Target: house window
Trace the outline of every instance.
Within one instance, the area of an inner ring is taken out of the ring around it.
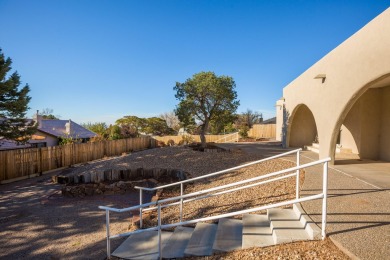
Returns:
[[[34,148],[42,148],[47,146],[47,143],[45,142],[41,142],[37,143],[31,143],[31,147]]]

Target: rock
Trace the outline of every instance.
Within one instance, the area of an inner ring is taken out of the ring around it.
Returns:
[[[105,170],[104,173],[104,180],[109,181],[113,180],[112,179],[111,172],[111,170]]]
[[[91,178],[90,173],[87,172],[85,173],[82,175],[81,174],[81,179],[82,183],[89,183],[91,182]]]
[[[94,193],[94,189],[90,187],[86,187],[85,190],[85,194],[88,196],[92,196]]]

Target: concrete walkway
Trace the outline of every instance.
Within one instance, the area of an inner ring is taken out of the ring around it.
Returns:
[[[327,234],[337,246],[353,259],[389,259],[390,251],[390,163],[371,161],[357,161],[353,164],[348,164],[330,165],[328,184],[328,197]],[[306,169],[305,181],[300,196],[306,196],[320,193],[322,189],[322,165]],[[241,149],[251,153],[260,153],[266,157],[287,151],[279,146],[251,143],[245,144],[240,143],[236,144],[224,144],[220,146],[232,149]],[[321,212],[322,200],[303,202],[302,207],[317,225],[321,226]],[[318,155],[312,152],[304,151],[301,155],[301,163],[306,163],[318,159]],[[295,157],[286,157],[295,162]]]

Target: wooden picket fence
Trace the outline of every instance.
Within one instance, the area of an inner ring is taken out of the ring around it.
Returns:
[[[276,124],[256,124],[248,131],[248,135],[249,137],[258,138],[264,138],[275,139],[276,137]]]
[[[153,136],[154,139],[165,143],[167,145],[169,140],[173,140],[175,144],[178,144],[182,139],[183,141],[183,136],[179,135],[181,136]],[[225,137],[230,138],[232,142],[234,142],[234,138],[232,138],[231,134],[227,134],[223,135],[206,135],[206,142],[217,142],[221,140]],[[186,135],[187,138],[191,138],[193,142],[200,142],[200,136],[198,135]]]
[[[107,156],[114,156],[133,151],[141,150],[155,147],[155,140],[147,135],[146,137],[132,138],[108,141],[94,142],[90,143],[72,144],[67,145],[41,148],[35,148],[0,151],[0,183],[14,179],[16,180],[40,175],[44,172],[81,163],[83,163],[103,158]]]

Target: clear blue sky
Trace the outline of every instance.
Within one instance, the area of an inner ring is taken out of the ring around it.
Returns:
[[[248,108],[263,113],[266,118],[274,116],[275,101],[280,98],[284,87],[322,57],[387,8],[390,1],[313,1],[241,1],[186,0],[146,1],[86,1],[40,1],[0,0],[0,46],[6,56],[13,58],[13,69],[18,71],[24,83],[28,83],[31,89],[30,116],[38,109],[50,108],[63,119],[71,119],[77,122],[103,122],[112,123],[124,115],[135,115],[141,117],[157,116],[164,112],[172,111],[178,102],[174,98],[173,87],[176,81],[183,82],[199,71],[213,71],[218,75],[230,75],[236,80],[238,97],[241,103],[238,112],[244,111]]]

